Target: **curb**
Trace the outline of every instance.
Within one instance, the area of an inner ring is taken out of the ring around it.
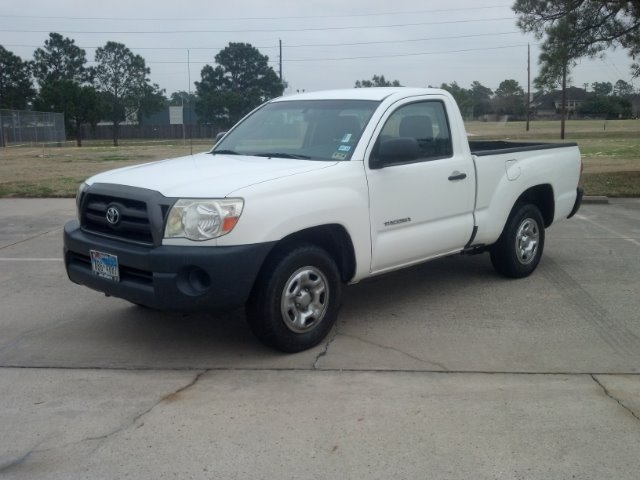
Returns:
[[[606,196],[584,196],[583,199],[583,203],[588,204],[608,204],[610,199]]]

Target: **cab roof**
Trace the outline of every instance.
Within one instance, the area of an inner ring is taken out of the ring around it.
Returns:
[[[276,102],[298,100],[366,100],[381,101],[392,95],[399,97],[406,97],[418,95],[433,94],[440,94],[444,93],[441,89],[427,88],[397,87],[374,87],[372,88],[358,88],[309,92],[279,97],[271,101]]]

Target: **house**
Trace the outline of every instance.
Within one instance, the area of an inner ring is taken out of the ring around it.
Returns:
[[[562,100],[562,90],[555,90],[551,92],[534,99],[531,104],[531,110],[534,117],[541,118],[559,118],[561,114]],[[582,104],[594,94],[577,87],[567,87],[567,113],[568,118],[577,118],[578,114],[577,111]]]

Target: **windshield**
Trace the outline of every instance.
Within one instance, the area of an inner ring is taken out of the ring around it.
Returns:
[[[246,119],[216,145],[212,153],[238,154],[271,157],[319,160],[349,160],[363,131],[379,102],[364,100],[307,100],[303,101],[285,101],[270,103],[259,109]]]

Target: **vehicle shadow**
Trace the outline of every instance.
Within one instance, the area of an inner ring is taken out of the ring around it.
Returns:
[[[119,299],[107,298],[96,292],[87,292],[82,286],[77,288],[84,301],[65,314],[65,320],[31,332],[27,332],[0,353],[2,365],[27,366],[106,368],[192,369],[221,368],[312,368],[325,348],[325,343],[305,352],[292,355],[281,354],[264,346],[254,338],[246,322],[243,308],[228,313],[200,314],[162,312],[133,305]],[[477,285],[498,280],[485,256],[463,258],[457,256],[437,260],[426,264],[367,280],[359,284],[345,287],[339,324],[355,329],[374,318],[395,319],[398,329],[411,327],[400,316],[406,310],[419,311],[438,299],[448,298],[457,301]]]

